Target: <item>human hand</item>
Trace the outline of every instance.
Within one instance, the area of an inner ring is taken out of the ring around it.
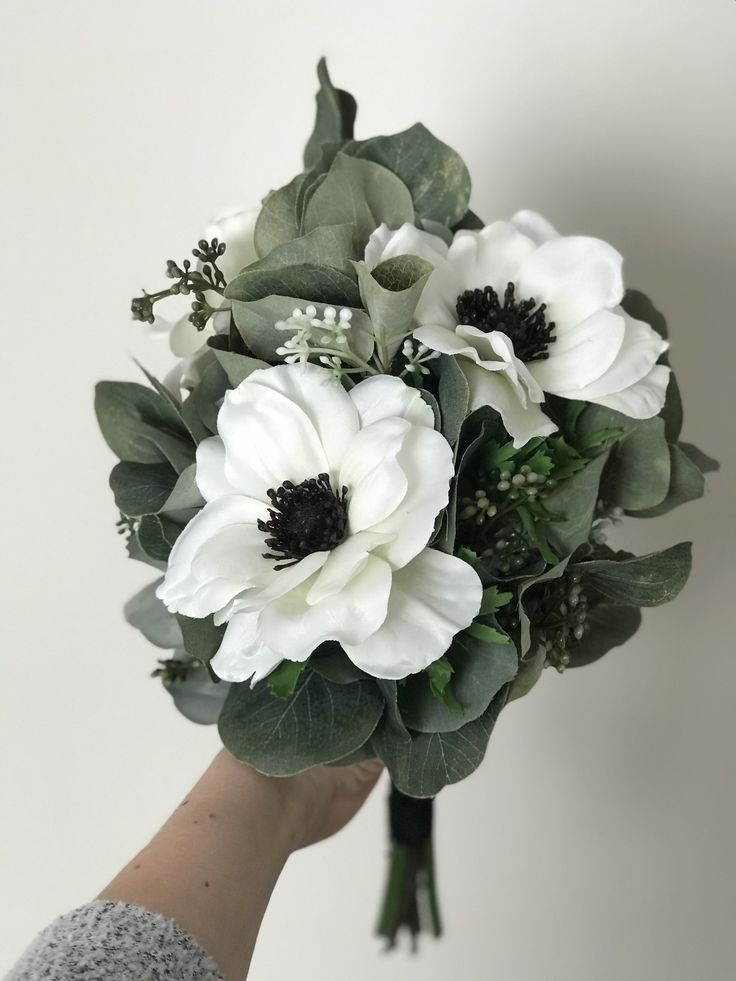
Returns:
[[[297,850],[326,839],[340,830],[352,819],[362,806],[377,782],[383,770],[383,765],[376,759],[341,767],[317,766],[290,778],[271,778],[279,781],[286,795],[287,805],[293,824],[293,849]]]

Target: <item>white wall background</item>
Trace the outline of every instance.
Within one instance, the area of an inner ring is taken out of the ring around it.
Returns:
[[[91,398],[96,378],[136,378],[129,352],[162,364],[127,317],[128,299],[141,286],[155,287],[163,260],[188,248],[211,213],[230,203],[250,204],[295,174],[311,123],[316,59],[327,53],[334,78],[360,99],[359,135],[398,130],[420,118],[464,154],[475,178],[474,208],[487,217],[504,217],[523,205],[543,210],[563,231],[597,234],[626,254],[628,283],[648,290],[670,316],[676,366],[687,401],[686,437],[727,458],[707,500],[654,523],[632,525],[625,540],[642,551],[688,537],[696,540],[695,574],[676,606],[650,612],[636,640],[589,669],[546,677],[533,694],[504,713],[482,770],[439,800],[438,850],[447,935],[441,943],[425,942],[418,957],[384,956],[371,934],[383,873],[384,803],[380,792],[347,832],[291,861],[268,912],[250,976],[254,979],[502,979],[506,981],[726,981],[736,970],[736,779],[734,775],[736,664],[732,566],[736,223],[736,4],[731,0],[397,0],[296,2],[93,0],[3,0],[0,64],[2,234],[2,477],[0,853],[0,970],[7,968],[36,930],[58,913],[90,898],[157,826],[213,755],[217,735],[184,722],[149,675],[156,653],[120,618],[122,601],[151,577],[144,566],[126,562],[105,477],[113,460],[95,429]]]

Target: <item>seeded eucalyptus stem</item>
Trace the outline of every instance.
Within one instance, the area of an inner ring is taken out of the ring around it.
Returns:
[[[439,938],[442,931],[436,885],[432,831],[433,799],[419,799],[408,797],[392,786],[389,802],[391,845],[388,879],[376,932],[387,940],[389,949],[395,947],[401,928],[409,931],[412,947],[416,951],[418,934],[423,931]]]

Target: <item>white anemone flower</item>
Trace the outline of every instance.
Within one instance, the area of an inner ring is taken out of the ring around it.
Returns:
[[[307,363],[283,365],[257,370],[226,395],[218,417],[218,436],[202,441],[197,452],[196,482],[207,504],[184,529],[172,549],[165,578],[157,593],[169,610],[200,619],[214,613],[215,623],[228,623],[223,641],[211,664],[218,677],[235,682],[265,678],[282,660],[303,661],[324,641],[338,641],[352,662],[371,676],[396,680],[421,670],[446,653],[455,634],[470,625],[480,608],[482,589],[477,573],[461,559],[427,547],[437,515],[447,504],[454,459],[449,444],[434,428],[433,413],[417,391],[396,377],[372,376],[347,392],[327,368]]]
[[[658,414],[664,403],[670,369],[656,362],[669,345],[647,324],[630,317],[620,306],[623,297],[622,258],[609,244],[591,237],[560,237],[548,222],[533,212],[520,212],[509,222],[497,221],[478,231],[460,230],[451,243],[407,223],[394,232],[383,224],[371,235],[364,257],[369,268],[397,255],[414,254],[430,260],[434,268],[417,306],[415,338],[426,347],[456,357],[469,383],[472,409],[487,404],[497,410],[518,447],[531,438],[550,434],[557,428],[541,409],[546,393],[566,398],[598,403],[640,420]]]

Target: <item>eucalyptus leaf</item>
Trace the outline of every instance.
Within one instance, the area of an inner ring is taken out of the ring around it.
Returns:
[[[204,506],[205,502],[196,484],[196,464],[193,464],[180,474],[172,491],[160,509],[160,513],[172,516],[175,520],[178,515],[185,515],[188,521],[192,516],[191,512]]]
[[[589,612],[586,627],[586,631],[582,638],[569,646],[570,667],[577,667],[587,665],[599,659],[615,647],[622,645],[632,637],[640,627],[642,619],[639,607],[625,607],[603,604],[599,604]]]
[[[97,384],[95,392],[95,410],[100,428],[107,444],[121,461],[135,463],[150,463],[170,462],[179,473],[193,461],[195,448],[189,432],[175,408],[156,392],[137,383],[102,381]]]
[[[365,674],[351,662],[339,644],[334,641],[327,641],[320,645],[310,658],[310,668],[319,673],[327,680],[336,684],[347,684],[367,678]]]
[[[201,725],[211,725],[217,723],[230,688],[230,684],[223,682],[214,682],[204,667],[196,665],[191,668],[185,679],[172,681],[164,686],[171,696],[178,711],[188,720]]]
[[[162,649],[173,649],[183,646],[181,631],[174,615],[169,612],[161,601],[155,596],[156,590],[163,580],[159,578],[142,589],[127,601],[124,607],[124,617],[129,624],[139,630],[151,644]]]
[[[411,736],[407,729],[399,707],[399,687],[396,681],[381,679],[376,679],[376,684],[385,699],[385,710],[382,722],[392,730],[394,738],[403,741],[411,740]]]
[[[354,247],[361,253],[371,233],[384,222],[394,229],[407,222],[414,222],[414,208],[411,195],[405,184],[391,171],[367,159],[357,159],[340,152],[336,156],[326,177],[314,191],[305,209],[303,225],[305,233],[322,226],[349,223],[354,227]]]
[[[256,250],[260,257],[265,256],[278,246],[300,237],[300,227],[297,215],[297,199],[305,179],[305,174],[300,174],[285,186],[270,193],[265,199],[255,225],[254,238]]]
[[[285,701],[273,697],[265,684],[258,684],[252,690],[247,683],[232,685],[219,721],[219,731],[224,745],[232,755],[263,773],[276,776],[285,776],[300,772],[312,766],[339,760],[363,746],[372,735],[384,710],[384,700],[373,681],[362,681],[344,685],[333,685],[315,671],[307,671],[301,678],[293,695]]]
[[[436,138],[423,124],[419,123],[404,131],[393,135],[375,137],[346,148],[346,151],[386,167],[400,178],[410,191],[417,217],[451,227],[467,216],[471,185],[470,173],[458,153]],[[398,227],[399,221],[391,226]]]
[[[572,568],[584,576],[586,587],[592,587],[609,602],[624,606],[647,607],[661,605],[674,599],[686,583],[691,567],[691,543],[684,542],[663,551],[640,557],[627,558],[622,560],[604,559],[580,563]]]
[[[341,141],[353,138],[353,128],[357,111],[357,103],[353,96],[347,92],[334,87],[329,76],[325,59],[321,58],[318,64],[317,70],[320,87],[316,97],[316,116],[314,128],[304,152],[304,162],[306,170],[314,167],[321,158],[323,144],[330,141]]]
[[[540,574],[524,582],[519,591],[519,602],[518,609],[520,625],[520,658],[522,662],[526,661],[532,648],[532,637],[531,630],[533,614],[533,595],[532,590],[541,585],[561,578],[565,573],[571,557],[567,555],[561,562]]]
[[[310,301],[346,306],[360,306],[360,295],[357,284],[351,276],[330,266],[303,263],[276,268],[259,268],[255,265],[248,267],[229,283],[226,289],[226,296],[234,301],[249,302],[272,296],[309,297]]]
[[[276,323],[287,320],[296,308],[305,310],[313,301],[287,296],[270,296],[261,300],[245,303],[233,301],[233,314],[237,329],[244,341],[256,356],[270,362],[281,361],[281,356],[275,353],[293,334],[294,330],[276,329]],[[364,360],[370,359],[373,349],[373,327],[368,315],[361,309],[351,308],[352,317],[348,334],[349,350]],[[317,306],[317,316],[324,318],[324,307]]]
[[[124,461],[117,464],[110,473],[110,486],[114,494],[116,506],[124,515],[136,517],[148,514],[156,514],[163,506],[171,494],[177,482],[177,474],[168,463],[159,463],[143,464]]]
[[[153,514],[142,515],[135,534],[139,546],[148,557],[156,562],[166,562],[172,547],[182,529],[166,518]]]
[[[670,459],[670,483],[667,495],[659,505],[650,509],[633,512],[635,517],[654,517],[664,514],[685,503],[702,497],[705,491],[705,481],[701,471],[680,446],[673,445],[669,447]]]
[[[604,467],[607,461],[607,454],[605,453],[593,459],[582,469],[556,486],[548,495],[544,503],[547,510],[555,519],[549,522],[546,529],[547,538],[560,557],[569,554],[588,540],[599,494],[599,488]]]
[[[669,491],[671,474],[670,452],[665,435],[665,423],[661,417],[655,417],[640,422],[623,435],[611,453],[610,464],[603,479],[601,494],[607,504],[620,507],[627,511],[634,512],[652,508],[662,503]]]
[[[458,782],[471,774],[482,762],[494,725],[506,700],[507,690],[503,688],[480,717],[455,731],[431,733],[412,733],[411,741],[395,740],[389,726],[382,723],[373,735],[372,746],[388,769],[392,780],[397,789],[409,796],[420,798],[433,797],[446,785]]]
[[[649,297],[637,290],[627,290],[621,305],[631,317],[646,322],[664,339],[668,339],[669,333],[665,317],[654,305]],[[668,443],[677,443],[681,432],[683,423],[683,408],[678,384],[674,372],[671,373],[667,389],[665,404],[660,414],[665,424],[665,435]],[[660,359],[661,363],[670,365],[668,354],[666,352]]]
[[[428,679],[424,673],[410,676],[401,688],[399,702],[402,717],[409,728],[421,732],[444,732],[455,731],[482,715],[498,692],[516,676],[519,667],[517,652],[512,644],[486,644],[466,634],[456,636],[446,656],[453,668],[451,684],[452,693],[460,706],[460,713],[450,710],[433,695]]]
[[[184,648],[191,657],[204,664],[209,662],[219,649],[225,630],[225,626],[216,626],[211,615],[205,618],[192,618],[179,614],[175,614],[182,634]]]
[[[354,242],[354,227],[349,223],[318,226],[306,234],[277,246],[264,257],[247,267],[249,272],[307,264],[321,266],[329,266],[351,275],[353,270],[349,261],[358,257]]]
[[[432,270],[430,262],[415,256],[408,255],[396,257],[380,264],[370,271],[364,262],[355,263],[361,297],[372,321],[378,355],[382,367],[388,370],[405,337],[411,332],[416,306]]]
[[[235,388],[250,375],[253,371],[269,367],[267,362],[259,359],[227,351],[215,350],[215,356],[218,362],[226,373],[229,383]]]
[[[682,452],[700,469],[701,473],[706,474],[712,472],[716,472],[720,469],[720,465],[719,461],[707,455],[696,446],[689,443],[680,442],[678,445]]]
[[[453,447],[457,441],[464,421],[468,414],[470,402],[470,389],[465,375],[454,357],[443,356],[440,361],[440,375],[438,396],[442,421],[442,432],[448,442]]]

